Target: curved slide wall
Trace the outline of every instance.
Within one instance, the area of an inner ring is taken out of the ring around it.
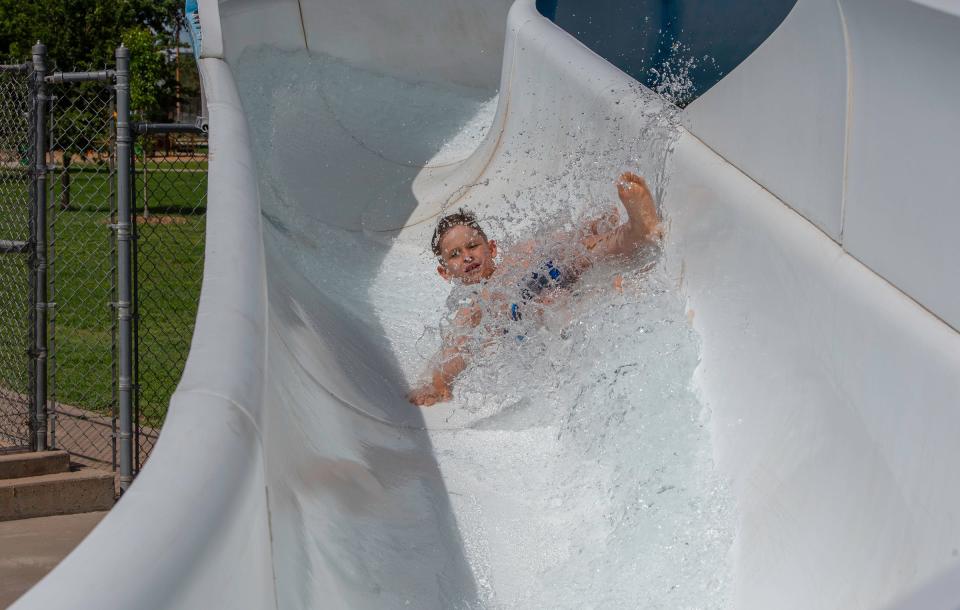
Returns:
[[[17,603],[17,608],[87,608],[446,607],[477,595],[445,486],[424,429],[439,425],[435,411],[402,410],[402,388],[377,330],[300,277],[261,219],[247,117],[235,84],[235,67],[246,49],[264,42],[291,51],[327,53],[404,78],[490,88],[497,80],[501,54],[490,42],[504,40],[500,100],[489,135],[471,156],[435,164],[425,150],[403,169],[386,172],[383,158],[316,131],[324,122],[306,123],[288,158],[278,151],[276,167],[307,215],[382,240],[382,232],[421,243],[440,207],[452,200],[494,200],[559,171],[578,140],[589,139],[608,151],[645,133],[651,118],[638,110],[646,92],[519,1],[506,16],[506,3],[423,3],[414,20],[407,3],[370,3],[362,15],[352,2],[201,2],[203,41],[201,65],[211,124],[210,217],[204,286],[191,356],[157,449],[139,478],[110,515],[52,574]],[[859,14],[859,5],[802,0],[781,27],[742,67],[741,99],[767,85],[747,78],[751,64],[797,62],[798,23],[828,34],[819,66],[795,66],[800,75],[824,79],[821,95],[779,120],[823,133],[774,150],[760,122],[775,112],[754,113],[755,124],[724,132],[731,117],[751,118],[720,98],[724,81],[690,108],[692,128],[727,160],[687,133],[669,156],[670,181],[661,195],[670,226],[664,256],[682,282],[704,350],[696,381],[713,417],[719,468],[731,479],[740,517],[733,571],[734,605],[741,608],[872,608],[894,602],[936,576],[941,580],[917,594],[915,607],[948,607],[954,588],[960,491],[952,482],[960,420],[960,340],[954,330],[914,301],[908,284],[892,285],[845,249],[843,224],[810,210],[822,199],[853,217],[853,178],[884,167],[858,164],[855,125],[856,99],[833,96],[854,87],[835,65],[859,53],[871,58],[870,41],[890,18],[934,9],[904,0],[883,2],[886,13]],[[335,145],[336,157],[367,168],[373,177],[339,205],[309,206],[344,194],[340,175],[296,164],[298,157]],[[324,34],[341,14],[377,44],[354,45]],[[937,271],[917,248],[903,255],[916,266],[918,283]],[[817,180],[799,181],[770,159],[788,158]],[[368,212],[385,192],[402,204],[388,216]],[[613,173],[638,152],[626,150],[602,158]],[[465,18],[470,34],[451,41],[442,34]],[[90,586],[105,572],[116,576],[111,587]],[[945,12],[935,27],[948,28],[952,16]],[[761,134],[744,146],[749,127]],[[865,83],[875,76],[865,60]]]
[[[702,140],[828,234],[849,253],[923,305],[955,329],[960,329],[960,291],[956,287],[955,261],[960,260],[960,242],[954,238],[954,228],[960,225],[960,207],[956,206],[960,177],[954,168],[960,155],[960,114],[956,111],[960,82],[954,67],[960,52],[960,6],[955,2],[900,0],[810,0],[799,2],[783,24],[742,64],[687,109],[687,124]]]

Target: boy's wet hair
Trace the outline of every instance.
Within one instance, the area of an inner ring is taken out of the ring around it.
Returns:
[[[479,224],[474,214],[460,207],[456,212],[445,216],[439,220],[431,241],[432,250],[436,256],[442,260],[441,241],[446,232],[455,226],[462,225],[473,229],[486,240],[487,236]]]

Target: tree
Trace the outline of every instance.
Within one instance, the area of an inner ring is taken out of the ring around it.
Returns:
[[[100,69],[114,65],[115,49],[122,41],[132,49],[131,77],[134,84],[134,107],[148,118],[158,118],[176,102],[173,98],[174,66],[160,52],[178,42],[173,40],[176,22],[180,19],[181,1],[175,0],[0,0],[0,53],[12,61],[21,61],[29,56],[32,45],[39,39],[47,46],[49,65],[58,70]]]
[[[130,69],[131,75],[131,109],[135,114],[148,115],[157,109],[169,106],[169,102],[173,95],[172,88],[171,66],[165,55],[165,50],[158,45],[158,39],[145,27],[141,26],[128,29],[123,33],[122,40],[123,44],[130,49],[131,55]]]

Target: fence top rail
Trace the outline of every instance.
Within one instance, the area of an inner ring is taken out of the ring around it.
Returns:
[[[112,81],[115,75],[115,70],[102,70],[100,71],[62,72],[56,72],[45,77],[44,81],[50,84],[56,84],[76,82],[95,81]]]
[[[17,64],[0,64],[0,72],[23,72],[29,70],[31,65],[28,61],[27,63]]]
[[[139,134],[185,133],[200,134],[204,134],[208,131],[201,125],[185,123],[151,123],[139,122],[134,124],[134,131]]]
[[[13,253],[20,253],[28,251],[30,246],[29,242],[21,240],[0,240],[0,254]]]

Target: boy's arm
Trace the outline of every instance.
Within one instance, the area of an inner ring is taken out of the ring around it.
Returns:
[[[456,376],[460,374],[467,366],[467,352],[466,345],[469,339],[468,334],[459,334],[448,341],[439,353],[431,370],[429,382],[411,391],[408,395],[409,401],[419,406],[428,406],[451,399],[452,395],[451,385]],[[454,329],[463,331],[478,325],[482,314],[478,306],[459,310],[454,320]]]
[[[408,396],[409,401],[418,406],[430,406],[437,403],[446,401],[452,398],[451,384],[455,377],[465,369],[467,364],[464,352],[460,349],[463,345],[444,348],[439,355],[438,362],[430,373],[431,381],[411,391]]]

